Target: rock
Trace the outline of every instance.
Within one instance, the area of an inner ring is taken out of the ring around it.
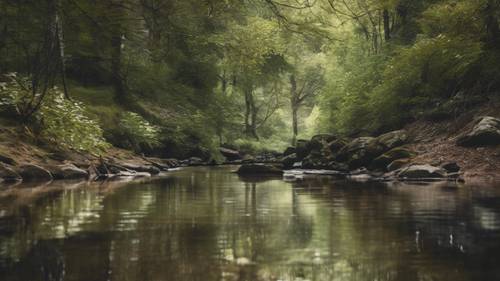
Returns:
[[[408,139],[408,135],[406,131],[404,130],[396,130],[398,131],[393,131],[379,136],[374,140],[377,144],[382,145],[384,150],[389,150],[403,145],[407,143]]]
[[[64,164],[66,165],[61,165],[49,167],[48,168],[54,179],[86,179],[90,176],[88,172],[84,170],[79,168],[72,164]]]
[[[291,154],[282,158],[282,163],[285,169],[289,169],[293,168],[294,165],[297,161],[297,156],[294,152],[293,154]]]
[[[478,120],[476,124],[470,132],[465,134],[458,138],[457,143],[458,145],[466,147],[479,147],[483,146],[496,145],[500,144],[500,119],[492,117],[483,117]]]
[[[266,164],[244,164],[238,169],[237,173],[241,175],[264,174],[283,174],[283,170],[280,168],[274,165]]]
[[[322,153],[321,152],[313,151],[302,161],[302,167],[306,169],[325,169],[327,168],[329,163],[333,161],[327,157]]]
[[[222,155],[229,161],[241,160],[242,158],[242,157],[239,151],[230,149],[228,148],[220,147],[219,150]]]
[[[340,163],[335,161],[330,161],[325,169],[332,170],[343,172],[348,172],[349,170],[349,166],[345,163]]]
[[[294,147],[288,147],[284,152],[283,154],[285,157],[296,153],[296,148]]]
[[[398,179],[414,180],[437,179],[445,179],[447,172],[443,169],[429,165],[413,165],[408,167],[401,170],[398,174]]]
[[[395,160],[412,158],[414,156],[413,152],[412,152],[406,148],[402,147],[398,147],[391,150],[374,159],[369,167],[374,170],[380,170],[384,171],[388,169],[388,165],[394,162]]]
[[[297,159],[302,160],[309,155],[310,151],[308,143],[309,143],[308,141],[304,140],[298,140],[296,146],[296,151]]]
[[[327,144],[337,139],[337,137],[333,135],[327,134],[320,134],[312,137],[311,141],[317,141],[322,143]]]
[[[349,167],[352,169],[363,167],[367,167],[374,158],[378,156],[376,151],[372,151],[372,149],[368,146],[373,142],[374,138],[370,137],[361,137],[353,140],[348,144],[341,149],[338,154],[336,158],[338,162],[344,162],[348,163]]]
[[[331,153],[334,155],[338,154],[340,150],[348,144],[348,141],[344,139],[337,139],[331,142],[327,145]]]
[[[0,179],[7,182],[18,181],[22,179],[20,175],[10,167],[6,165],[2,164],[0,164]]]
[[[17,171],[24,181],[40,180],[44,180],[49,181],[53,179],[52,174],[47,170],[39,166],[30,164],[26,164],[28,165],[23,165],[19,167]]]
[[[332,135],[324,134],[320,134],[322,135],[317,135],[312,138],[307,144],[306,146],[309,153],[314,152],[322,152],[322,151],[328,144],[336,139],[336,137]]]
[[[442,165],[441,164],[441,168],[445,170],[449,173],[458,173],[461,169],[461,168],[457,163],[453,162],[448,162],[450,163],[446,163]]]
[[[411,159],[407,158],[405,159],[399,159],[392,162],[387,166],[387,170],[390,171],[395,171],[400,169],[407,165],[411,162]]]
[[[129,170],[132,170],[138,172],[146,172],[152,175],[156,175],[160,173],[160,169],[154,166],[146,165],[135,164],[129,163],[123,163],[120,165]]]
[[[198,157],[192,157],[188,159],[188,165],[193,166],[197,166],[204,165],[204,163],[203,159],[202,159]]]
[[[9,165],[13,165],[13,166],[17,164],[15,160],[12,158],[4,154],[0,154],[0,162],[2,162]]]

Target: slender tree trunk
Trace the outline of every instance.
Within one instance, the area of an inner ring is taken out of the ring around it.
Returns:
[[[296,143],[298,132],[298,117],[297,112],[298,114],[299,105],[297,89],[297,84],[296,80],[295,75],[291,75],[290,77],[290,81],[291,91],[290,96],[292,115],[292,128],[293,132],[292,141],[292,145],[296,145]]]
[[[117,19],[116,22],[111,23],[111,52],[111,68],[112,82],[115,94],[114,99],[118,104],[127,105],[127,97],[122,68],[122,56],[123,34],[123,27],[121,21],[121,19]],[[123,0],[116,0],[111,2],[114,4],[114,9],[116,9],[117,14],[122,15],[123,13]]]
[[[292,106],[292,122],[293,132],[292,145],[296,145],[297,138],[298,134],[298,107],[294,106]]]
[[[500,32],[499,23],[495,13],[497,9],[497,5],[495,0],[489,0],[484,10],[485,15],[486,19],[485,21],[486,29],[486,43],[490,46],[495,48],[499,48],[500,38]]]
[[[250,96],[251,100],[251,136],[255,138],[257,140],[259,140],[259,137],[257,133],[257,114],[258,114],[253,97],[253,95]]]
[[[391,38],[390,20],[389,10],[385,9],[383,11],[383,20],[384,32],[385,40],[386,42],[390,40]]]
[[[112,81],[115,94],[115,99],[117,103],[124,104],[126,96],[126,92],[123,80],[122,69],[121,65],[122,63],[122,33],[112,35],[111,44],[112,49],[111,62]]]
[[[253,96],[253,91],[251,87],[249,87],[244,91],[245,97],[245,134],[250,137],[252,137],[258,140],[259,138],[257,132],[257,108],[256,108]]]

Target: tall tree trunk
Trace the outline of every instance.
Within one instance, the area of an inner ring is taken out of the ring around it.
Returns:
[[[57,0],[56,5],[55,25],[56,25],[57,46],[59,50],[60,70],[61,74],[61,78],[63,86],[64,94],[67,99],[71,99],[70,98],[67,85],[66,72],[65,49],[64,39],[63,26],[63,22],[60,16],[60,12],[61,4],[60,0]]]
[[[500,32],[499,23],[497,18],[495,14],[497,10],[498,5],[496,0],[489,0],[484,10],[485,17],[486,33],[486,43],[490,46],[494,48],[499,48],[500,40]]]
[[[115,93],[115,101],[122,104],[126,101],[124,101],[126,93],[123,81],[121,65],[122,61],[122,34],[117,34],[112,36],[111,40],[112,54],[111,62],[112,78],[113,85]]]
[[[256,106],[254,101],[253,94],[250,96],[251,100],[251,136],[257,140],[259,140],[259,137],[257,133],[257,118],[258,110]]]
[[[294,106],[292,106],[292,122],[293,132],[292,145],[296,145],[298,133],[298,107]]]
[[[253,90],[252,87],[248,87],[244,92],[245,96],[245,133],[248,137],[252,137],[258,140],[259,138],[257,132],[257,109],[255,105],[253,94]]]
[[[389,12],[387,9],[384,9],[383,12],[383,20],[384,32],[385,40],[386,42],[390,40],[391,38],[390,18]]]
[[[290,84],[291,88],[290,97],[291,106],[292,114],[292,128],[293,130],[292,145],[296,145],[296,143],[298,132],[298,116],[297,116],[299,105],[298,95],[297,88],[297,84],[296,80],[295,75],[292,74],[290,77]]]
[[[127,97],[126,88],[124,82],[124,78],[122,70],[122,56],[123,34],[123,28],[122,24],[121,19],[116,19],[116,21],[111,23],[112,27],[111,38],[111,68],[112,82],[115,94],[114,99],[118,104],[127,105]],[[117,14],[122,16],[123,12],[123,0],[117,0],[112,2]]]

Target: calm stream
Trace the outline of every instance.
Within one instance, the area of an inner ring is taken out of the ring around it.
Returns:
[[[440,183],[421,185],[351,183],[319,177],[290,182],[279,178],[262,180],[243,179],[230,172],[234,167],[215,168],[188,168],[170,173],[165,177],[138,182],[107,185],[75,186],[34,199],[30,197],[31,188],[23,188],[24,195],[15,199],[11,196],[0,197],[0,281],[72,280],[85,281],[116,280],[152,281],[161,280],[181,281],[244,280],[252,281],[277,280],[475,280],[500,280],[500,188],[491,187],[457,186]]]

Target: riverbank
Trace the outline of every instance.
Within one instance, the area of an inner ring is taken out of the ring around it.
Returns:
[[[33,143],[25,134],[17,133],[17,128],[11,127],[0,128],[0,177],[5,183],[28,182],[43,182],[55,180],[97,180],[129,177],[127,178],[147,177],[158,174],[163,171],[180,166],[178,161],[174,159],[164,159],[143,157],[132,152],[114,147],[107,149],[104,154],[96,154],[89,152],[82,152],[57,149],[51,145]]]
[[[309,170],[316,174],[336,172],[354,179],[403,180],[455,180],[471,182],[500,182],[500,120],[496,104],[490,104],[476,109],[451,120],[422,120],[409,124],[402,129],[377,136],[364,136],[353,138],[340,137],[329,134],[318,135],[309,140],[298,140],[297,146],[288,148],[282,153],[277,152],[260,155],[245,154],[228,148],[221,148],[220,153],[228,160],[223,164],[244,164],[267,163],[272,165],[271,172],[275,174],[279,171],[295,169]],[[184,160],[145,157],[129,151],[113,147],[101,155],[74,151],[61,151],[51,146],[30,141],[28,136],[14,127],[2,127],[0,131],[0,177],[4,182],[65,180],[76,179],[96,181],[108,179],[148,177],[182,166],[211,165],[222,164],[208,159],[192,158]],[[267,172],[260,167],[255,171],[245,168],[247,173],[263,174]]]

